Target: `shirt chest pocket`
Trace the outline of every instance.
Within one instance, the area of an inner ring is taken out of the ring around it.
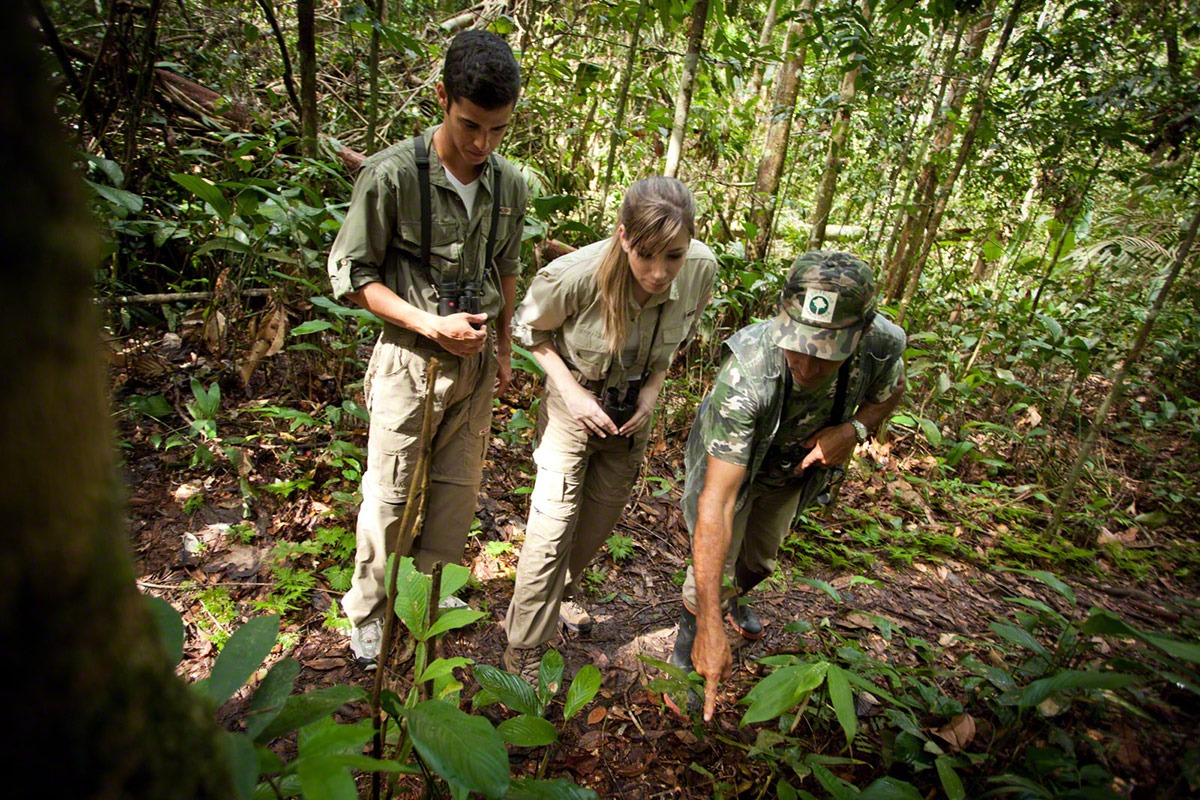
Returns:
[[[678,322],[670,323],[663,322],[661,334],[661,345],[658,346],[663,357],[669,357],[673,355],[685,337],[687,330],[687,326],[683,320]]]
[[[463,248],[462,234],[457,224],[440,222],[435,219],[430,226],[430,266],[435,276],[446,276],[450,280],[456,279],[462,259]],[[422,227],[420,218],[415,220],[401,220],[399,227],[401,241],[397,243],[399,247],[409,254],[413,262],[419,264],[421,259],[421,239]]]
[[[605,338],[599,333],[576,326],[567,338],[567,346],[568,354],[575,367],[591,381],[604,377],[610,360],[609,346]]]

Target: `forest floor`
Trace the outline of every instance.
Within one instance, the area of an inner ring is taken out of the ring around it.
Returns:
[[[873,657],[895,665],[956,667],[971,655],[989,661],[995,639],[989,623],[1012,618],[1014,597],[1038,600],[1075,620],[1094,607],[1111,610],[1138,628],[1157,631],[1196,627],[1200,594],[1196,570],[1143,569],[1134,577],[1112,553],[1168,550],[1181,541],[1195,546],[1193,520],[1154,530],[1133,528],[1110,531],[1117,546],[1099,550],[1088,563],[1047,563],[1034,553],[1023,566],[1054,571],[1077,593],[1074,606],[1044,583],[1019,572],[997,570],[994,555],[1017,540],[1012,507],[1024,501],[1020,486],[1008,493],[937,480],[939,466],[910,436],[860,452],[833,510],[824,511],[784,546],[777,575],[754,593],[754,607],[767,625],[764,638],[744,643],[729,629],[736,665],[708,731],[681,722],[646,685],[658,672],[637,656],[667,659],[675,639],[681,574],[689,556],[688,536],[679,509],[683,447],[696,394],[668,389],[668,412],[660,418],[642,479],[615,532],[631,538],[634,552],[619,560],[605,548],[596,559],[586,602],[597,624],[589,636],[567,634],[556,643],[570,672],[589,662],[602,670],[603,686],[593,703],[567,724],[547,766],[546,777],[567,777],[607,798],[775,796],[769,764],[745,756],[761,726],[738,726],[744,708],[735,703],[768,670],[756,661],[769,654],[804,653],[820,642],[852,640]],[[332,604],[341,599],[324,570],[348,568],[355,510],[344,494],[356,488],[329,458],[330,429],[295,424],[277,414],[248,413],[269,400],[316,418],[325,406],[339,404],[324,377],[275,365],[266,372],[272,385],[242,390],[231,369],[223,372],[221,413],[214,423],[228,449],[210,466],[191,464],[195,436],[162,450],[173,425],[129,410],[133,399],[160,394],[187,422],[192,414],[186,373],[215,375],[216,364],[169,340],[133,344],[132,349],[162,354],[179,369],[138,375],[131,357],[111,367],[128,500],[128,524],[141,591],[167,599],[183,614],[187,640],[179,674],[192,681],[208,674],[222,640],[246,618],[278,606],[282,584],[297,582],[275,657],[289,655],[302,665],[296,691],[341,684],[370,687],[374,679],[349,659],[346,632],[330,622]],[[529,430],[513,424],[536,398],[538,379],[521,371],[497,412],[479,499],[479,522],[463,559],[475,578],[461,596],[486,617],[445,637],[441,653],[499,666],[505,643],[502,621],[511,596],[532,479]],[[1197,736],[1197,718],[1186,710],[1168,711],[1148,730],[1128,716],[1082,726],[1105,754],[1121,795],[1160,796],[1179,781],[1179,755]],[[811,752],[846,755],[844,737],[835,726],[809,728],[806,745]],[[296,549],[330,527],[341,531],[341,551]],[[513,774],[533,774],[546,752],[516,748]],[[877,761],[868,708],[856,757]],[[223,725],[237,729],[248,698],[239,696],[220,713]],[[872,520],[884,520],[882,540],[855,541]],[[1155,443],[1161,459],[1186,456],[1177,443]],[[986,750],[987,720],[977,720],[974,750]],[[365,447],[365,424],[340,437]],[[835,594],[793,579],[798,575],[827,582]],[[341,711],[344,720],[364,716],[367,709],[355,706]],[[495,722],[507,714],[500,705],[483,710]],[[812,624],[811,630],[787,631],[795,620]],[[301,383],[316,400],[294,399]],[[954,734],[931,725],[931,731],[948,742]]]

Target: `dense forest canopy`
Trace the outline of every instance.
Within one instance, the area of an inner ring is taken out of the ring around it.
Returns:
[[[1064,599],[1049,570],[1138,585],[1141,602],[1166,604],[1155,620],[1194,642],[1200,549],[1200,288],[1194,243],[1200,219],[1200,1],[1039,2],[1032,0],[609,0],[605,2],[360,0],[28,0],[61,120],[106,244],[94,274],[95,297],[106,313],[113,398],[131,471],[154,455],[180,484],[225,475],[246,514],[272,500],[282,555],[255,607],[292,614],[322,588],[344,592],[348,556],[334,526],[352,524],[362,453],[361,370],[378,322],[331,300],[325,262],[362,159],[441,120],[434,90],[449,40],[464,28],[486,28],[507,37],[521,66],[524,90],[499,151],[519,166],[530,189],[521,288],[550,258],[609,234],[625,186],[649,174],[677,175],[696,194],[698,234],[720,257],[718,284],[698,338],[672,371],[645,487],[666,506],[678,496],[678,447],[719,358],[721,342],[740,327],[771,312],[788,264],[807,249],[852,250],[876,268],[885,312],[908,330],[908,392],[884,444],[850,475],[857,489],[836,513],[848,539],[804,518],[789,552],[798,574],[815,567],[853,571],[957,558],[976,567],[1035,570]],[[1004,773],[1062,791],[1054,770],[1014,766],[1030,746],[1070,750],[1044,726],[1027,729],[1019,701],[1015,721],[996,711],[995,741],[1019,755],[947,761],[908,780],[957,796],[945,770],[979,780]],[[516,518],[535,400],[529,360],[514,398],[497,403],[492,456],[508,464],[497,479]],[[1163,792],[1200,788],[1195,742],[1164,746],[1174,783],[1148,784]],[[1171,663],[1153,667],[1188,699],[1169,708],[1196,708],[1195,652],[1170,646]],[[778,782],[778,797],[797,797],[780,764],[840,797],[817,769],[778,757],[750,780]],[[1070,595],[1054,665],[1082,671],[1079,631],[1065,621],[1087,610]],[[494,506],[480,532],[489,556],[501,561],[513,547]],[[211,588],[170,597],[214,615]],[[1159,766],[1108,761],[1106,771],[1145,777]],[[1138,637],[1093,615],[1085,633]],[[1027,607],[1020,627],[1045,637],[1052,626]],[[981,668],[969,679],[952,670],[942,685],[999,678]],[[842,778],[863,782],[886,772],[847,766]],[[926,716],[960,720],[940,695]],[[878,465],[904,476],[875,493]],[[319,504],[329,528],[295,521]],[[1113,687],[1067,681],[1059,688],[1097,692]],[[174,499],[199,509],[206,489]],[[1023,662],[1021,680],[1049,676]],[[654,525],[682,526],[667,510]]]

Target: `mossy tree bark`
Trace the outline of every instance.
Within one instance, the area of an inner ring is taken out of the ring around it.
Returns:
[[[7,776],[34,780],[54,796],[78,798],[227,798],[233,796],[218,732],[207,709],[173,673],[145,604],[136,589],[125,533],[102,375],[97,318],[91,299],[91,269],[98,257],[97,242],[63,138],[51,111],[53,102],[21,3],[0,3],[0,160],[6,184],[0,196],[0,234],[6,259],[0,309],[10,332],[0,340],[7,389],[0,395],[0,500],[4,557],[0,562],[0,688],[19,705],[6,717],[11,730],[3,750]]]

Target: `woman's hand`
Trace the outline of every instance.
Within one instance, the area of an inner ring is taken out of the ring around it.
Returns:
[[[563,387],[562,396],[572,419],[583,429],[590,434],[605,438],[608,434],[618,435],[618,429],[603,409],[595,396],[572,378],[568,385]]]
[[[619,435],[630,437],[642,429],[651,419],[662,385],[662,381],[648,380],[639,392],[636,404],[635,414],[618,430]]]

